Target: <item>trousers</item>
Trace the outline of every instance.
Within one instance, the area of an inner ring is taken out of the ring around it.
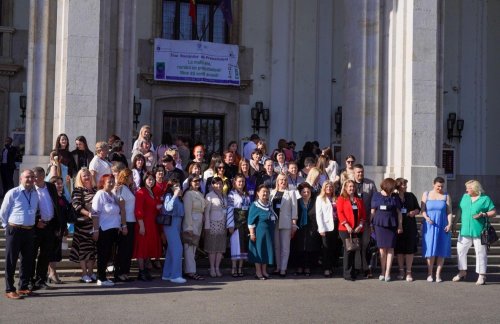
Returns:
[[[287,268],[290,252],[291,229],[279,229],[276,225],[274,235],[274,246],[276,267],[278,270],[285,271]]]
[[[34,248],[34,229],[24,229],[12,227],[8,225],[5,230],[6,246],[6,257],[5,276],[6,292],[15,292],[16,290],[14,283],[14,276],[19,256],[19,253],[21,256],[21,264],[19,270],[19,288],[22,290],[28,290],[32,273],[33,254]]]
[[[476,261],[476,273],[481,274],[486,274],[487,266],[487,246],[481,244],[481,239],[477,238],[467,237],[459,235],[457,243],[458,265],[458,270],[467,270],[467,254],[469,249],[473,244],[475,249]]]
[[[168,243],[166,251],[165,260],[162,277],[165,278],[175,279],[181,277],[182,277],[182,260],[183,246],[181,240],[181,233],[182,217],[172,217],[172,224],[169,226],[163,226],[163,230]]]

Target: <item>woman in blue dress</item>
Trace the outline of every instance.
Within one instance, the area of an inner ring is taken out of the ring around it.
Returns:
[[[422,227],[422,255],[427,258],[428,272],[427,282],[433,282],[433,269],[435,261],[437,261],[436,278],[436,282],[442,282],[441,273],[444,262],[444,258],[451,257],[451,231],[452,217],[451,198],[448,194],[444,192],[444,184],[445,180],[441,177],[436,177],[433,182],[433,190],[423,193],[421,205],[422,214],[425,220]]]
[[[267,267],[268,264],[273,264],[274,257],[273,248],[273,236],[276,219],[274,215],[271,211],[271,207],[269,200],[270,190],[263,184],[257,187],[257,199],[250,207],[248,219],[248,226],[250,234],[250,238],[248,254],[248,258],[249,262],[254,263],[256,271],[256,279],[265,280],[269,278]]]

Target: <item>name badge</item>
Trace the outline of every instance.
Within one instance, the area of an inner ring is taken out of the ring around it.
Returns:
[[[385,205],[381,205],[380,208],[380,210],[385,210],[383,211],[387,210],[387,206]]]
[[[407,213],[407,209],[406,208],[402,208],[401,211],[402,214],[406,214]]]
[[[360,192],[356,194],[359,196],[357,197],[362,198],[362,193]]]
[[[254,190],[250,190],[248,191],[249,195],[254,195]]]
[[[352,205],[352,209],[355,210],[359,209],[358,208],[357,205],[353,204],[355,205]]]
[[[31,209],[29,209],[28,212],[29,215],[34,215],[35,214],[35,210]]]
[[[276,219],[275,215],[271,215],[270,220],[272,221],[276,221]]]
[[[242,206],[242,208],[240,208],[244,211],[246,211],[250,208],[247,206]]]
[[[278,209],[282,208],[281,207],[281,204],[277,204],[276,207]]]

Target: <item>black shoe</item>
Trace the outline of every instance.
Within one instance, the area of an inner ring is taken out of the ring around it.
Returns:
[[[138,275],[137,280],[146,282],[149,281],[145,273],[145,270],[139,270],[139,274]]]
[[[145,272],[145,274],[147,281],[152,281],[153,279],[152,275],[150,274],[149,270],[144,270]]]
[[[47,290],[52,289],[52,287],[48,285],[44,282],[39,282],[34,285],[32,290],[34,291],[39,290]]]

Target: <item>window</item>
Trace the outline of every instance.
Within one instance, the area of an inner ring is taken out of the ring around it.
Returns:
[[[179,136],[183,136],[191,139],[193,145],[201,143],[205,146],[206,152],[206,156],[210,156],[212,153],[216,152],[221,154],[223,150],[223,141],[224,117],[220,115],[209,115],[189,114],[170,113],[165,112],[163,116],[163,133],[170,133],[171,138],[175,140]]]
[[[218,43],[229,43],[229,31],[223,15],[220,9],[217,9],[217,0],[196,0],[197,16],[196,23],[194,23],[189,15],[189,11],[190,5],[189,0],[163,0],[162,8],[163,12],[162,17],[162,38],[166,39],[185,40],[200,40]]]

